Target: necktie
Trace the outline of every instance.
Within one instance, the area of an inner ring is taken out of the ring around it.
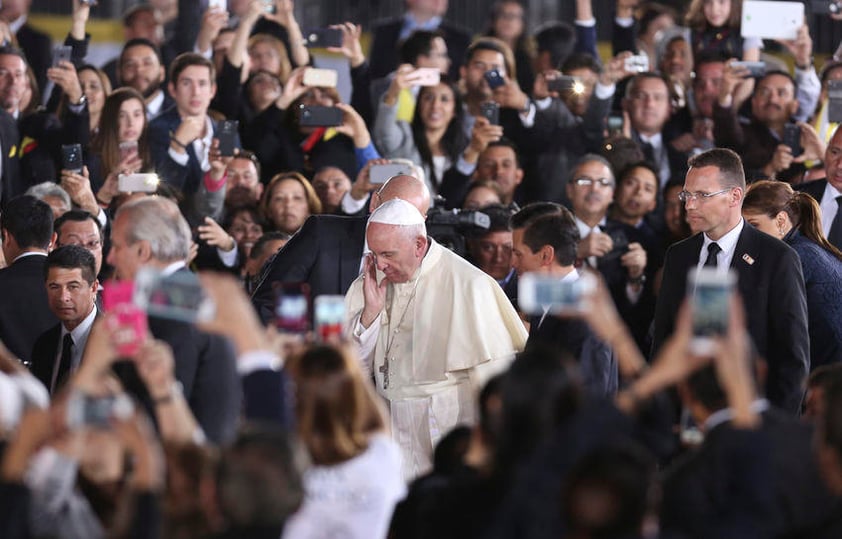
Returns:
[[[828,241],[838,248],[842,248],[842,194],[835,199],[838,205],[837,213],[831,225],[828,235]]]
[[[717,259],[717,254],[723,249],[715,242],[708,245],[708,255],[704,263],[704,267],[710,267],[715,268],[718,266]]]
[[[64,335],[62,346],[62,351],[54,386],[51,394],[55,394],[61,387],[66,380],[70,372],[72,360],[72,348],[74,343],[70,334],[69,333]]]
[[[656,161],[653,145],[649,142],[643,142],[641,146],[645,160],[652,165],[657,166],[658,164]]]

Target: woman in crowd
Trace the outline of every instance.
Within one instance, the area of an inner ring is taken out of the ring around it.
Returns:
[[[108,205],[117,193],[117,175],[127,173],[135,173],[152,168],[147,137],[147,121],[145,104],[142,96],[136,90],[129,88],[120,88],[107,97],[103,106],[99,130],[93,140],[87,158],[87,163],[92,189],[101,203]]]
[[[532,70],[534,51],[526,28],[524,6],[519,0],[499,0],[491,6],[489,25],[484,35],[497,38],[505,42],[514,53],[517,69],[517,80],[520,87],[527,90],[533,88],[535,75]]]
[[[422,87],[418,95],[412,123],[397,120],[399,92],[411,86],[411,66],[401,66],[396,73],[389,88],[380,103],[373,131],[373,139],[385,158],[406,158],[423,165],[431,192],[436,193],[446,170],[455,165],[461,153],[469,143],[463,129],[464,109],[460,95],[455,85],[444,80],[437,85]]]
[[[260,206],[264,216],[270,228],[290,234],[295,233],[310,215],[321,213],[322,205],[311,184],[304,176],[297,172],[287,172],[278,174],[272,178],[264,192]]]
[[[86,65],[79,68],[78,72],[78,76],[82,89],[87,100],[89,116],[91,135],[95,136],[99,129],[100,121],[106,98],[111,94],[112,90],[110,81],[105,73],[101,70],[91,65]]]
[[[314,466],[304,475],[305,500],[298,512],[291,518],[284,530],[283,538],[342,537],[347,539],[385,537],[395,504],[405,495],[405,489],[400,472],[400,453],[397,445],[386,432],[384,415],[377,398],[357,366],[357,361],[348,350],[318,345],[287,361],[286,367],[296,386],[296,414],[298,434],[308,451]]]
[[[811,370],[824,365],[842,362],[842,259],[842,252],[827,241],[822,232],[821,211],[816,201],[806,193],[794,192],[790,185],[783,182],[763,180],[752,184],[746,194],[743,206],[743,215],[746,221],[760,230],[786,242],[799,254],[805,281],[808,312],[811,360]]]

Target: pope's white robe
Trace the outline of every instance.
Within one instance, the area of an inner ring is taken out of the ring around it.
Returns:
[[[385,309],[365,331],[359,323],[364,304],[362,276],[353,282],[346,296],[346,325],[349,337],[360,345],[360,354],[365,372],[374,378],[378,392],[388,401],[393,436],[403,452],[404,477],[408,480],[430,470],[433,449],[441,437],[459,424],[474,424],[478,393],[487,379],[507,368],[517,352],[523,349],[528,334],[507,297],[494,279],[449,250],[431,240],[430,247],[413,279],[406,283],[388,285]],[[385,366],[387,348],[389,352],[388,372]]]

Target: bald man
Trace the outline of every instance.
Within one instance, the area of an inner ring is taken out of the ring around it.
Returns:
[[[400,445],[403,456],[403,476],[407,481],[430,470],[433,449],[442,436],[459,424],[473,424],[477,420],[475,407],[480,389],[491,376],[507,369],[516,352],[523,350],[527,335],[523,324],[503,291],[493,278],[427,236],[424,218],[412,204],[400,199],[394,199],[382,203],[369,217],[366,236],[370,252],[365,256],[363,273],[352,284],[346,296],[346,333],[359,347],[359,356],[367,373],[373,376],[378,392],[389,404],[392,436]]]
[[[257,281],[252,300],[262,320],[267,324],[273,322],[275,297],[273,283],[294,282],[305,282],[309,284],[311,297],[322,295],[344,295],[353,281],[360,275],[363,255],[367,251],[365,233],[367,216],[314,215],[308,218],[302,227],[276,255],[270,258]],[[408,201],[425,217],[430,205],[430,194],[424,182],[412,176],[398,175],[388,180],[370,198],[369,211],[373,212],[385,201],[399,198]]]

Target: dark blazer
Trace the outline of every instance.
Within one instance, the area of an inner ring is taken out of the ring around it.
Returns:
[[[825,178],[820,179],[800,184],[794,186],[794,190],[805,192],[812,196],[820,205],[827,185],[827,179]]]
[[[369,53],[370,73],[372,80],[386,76],[397,68],[399,64],[399,39],[405,18],[401,16],[376,23],[372,30],[372,42]],[[470,31],[443,19],[438,29],[443,33],[451,63],[449,74],[451,80],[459,80],[459,70],[464,60],[466,51],[471,41]]]
[[[811,447],[812,427],[780,411],[771,409],[763,414],[759,433],[769,454],[759,453],[752,458],[765,460],[769,471],[752,484],[734,485],[736,461],[729,454],[741,435],[727,423],[719,424],[708,432],[702,445],[675,463],[666,473],[663,483],[662,531],[680,533],[682,537],[716,537],[711,527],[739,508],[745,509],[743,518],[753,518],[759,537],[834,537],[817,531],[840,510],[839,498],[833,498],[824,485]],[[766,490],[766,511],[756,512],[759,508],[743,505],[733,496],[749,488]]]
[[[16,33],[16,38],[27,59],[27,63],[32,69],[38,82],[38,85],[43,95],[47,80],[46,71],[51,66],[52,60],[52,40],[47,34],[35,29],[26,22]]]
[[[579,319],[561,318],[548,314],[541,323],[541,316],[530,316],[531,329],[525,347],[529,349],[537,347],[548,347],[557,352],[566,352],[578,360],[578,367],[582,377],[583,386],[594,395],[609,398],[616,393],[618,386],[618,369],[617,360],[611,348],[596,337],[586,323]]]
[[[55,365],[55,360],[58,353],[61,334],[61,324],[59,323],[40,335],[33,346],[31,357],[31,362],[30,370],[35,377],[44,384],[45,387],[50,390],[53,372]]]
[[[19,168],[20,138],[17,123],[13,117],[4,110],[0,110],[0,159],[2,159],[2,176],[0,176],[0,209],[4,206],[6,202],[15,196],[23,193],[26,189],[21,181]]]
[[[842,362],[842,262],[820,246],[793,229],[783,240],[799,254],[805,283],[809,321],[808,325],[810,340],[810,367],[811,371],[821,366]]]
[[[252,300],[264,323],[272,321],[275,299],[272,285],[277,282],[305,282],[309,284],[311,297],[326,294],[345,294],[352,283],[359,275],[365,239],[366,217],[350,217],[327,215],[316,215],[308,218],[302,227],[276,255],[269,259],[257,283]]]
[[[0,339],[15,356],[25,361],[29,361],[33,350],[33,346],[40,335],[59,322],[49,308],[44,278],[45,256],[38,254],[18,259],[8,267],[0,270],[0,293],[3,299],[0,303]]]
[[[200,331],[191,324],[150,317],[149,328],[152,335],[170,345],[175,358],[175,377],[182,385],[185,398],[188,402],[193,413],[209,440],[220,445],[233,440],[236,434],[242,399],[242,389],[236,369],[236,356],[231,343],[221,336]]]
[[[183,192],[186,195],[191,195],[197,191],[204,176],[200,162],[191,144],[187,145],[188,162],[186,166],[181,166],[171,159],[168,153],[171,138],[169,133],[174,133],[182,122],[177,109],[174,105],[149,123],[149,133],[150,149],[153,161],[162,180]],[[241,143],[237,134],[235,141],[235,148],[241,148]],[[213,130],[215,135],[218,123],[212,119]]]
[[[766,383],[766,396],[775,406],[794,414],[799,413],[802,397],[802,386],[810,367],[805,286],[800,261],[795,251],[781,241],[761,232],[745,222],[731,264],[738,277],[738,289],[746,309],[747,327],[759,354],[766,359],[769,368]],[[689,270],[697,265],[703,243],[702,234],[697,234],[670,247],[666,254],[661,289],[656,305],[654,324],[653,357],[665,340],[672,334],[678,310],[686,295],[686,281]]]
[[[250,421],[261,421],[270,422],[285,428],[292,428],[294,415],[290,392],[288,386],[289,382],[287,377],[283,371],[261,369],[250,373],[242,378],[244,405],[244,417]]]

